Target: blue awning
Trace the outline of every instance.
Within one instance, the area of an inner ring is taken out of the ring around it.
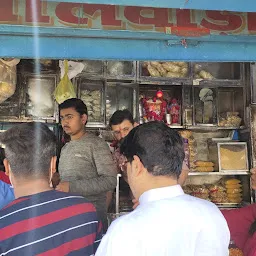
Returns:
[[[256,60],[256,36],[226,36],[214,35],[197,38],[186,38],[186,41],[182,41],[179,37],[160,33],[119,31],[109,31],[65,28],[38,28],[18,26],[0,26],[0,57],[34,58],[69,59],[135,60],[163,60],[170,61],[174,60],[195,61],[203,61],[207,62],[212,61],[236,61],[247,62]]]

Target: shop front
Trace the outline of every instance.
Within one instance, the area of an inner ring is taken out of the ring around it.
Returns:
[[[17,80],[15,92],[0,104],[0,113],[1,129],[5,130],[14,123],[34,120],[48,123],[60,138],[63,134],[59,126],[58,109],[52,95],[60,79],[59,60],[67,59],[82,63],[83,69],[72,81],[78,97],[86,103],[88,108],[88,129],[93,132],[99,132],[105,140],[110,142],[113,138],[108,125],[110,116],[118,109],[129,109],[138,123],[142,123],[157,120],[165,122],[171,129],[177,129],[184,138],[187,144],[191,172],[184,188],[187,193],[216,203],[221,208],[235,208],[252,203],[255,198],[250,188],[249,171],[256,161],[255,142],[256,93],[255,95],[256,71],[254,62],[256,58],[256,13],[246,9],[247,5],[235,5],[228,11],[221,11],[212,4],[194,5],[188,1],[183,9],[179,9],[178,1],[174,1],[173,6],[166,5],[161,1],[155,6],[155,1],[142,1],[140,7],[134,2],[112,1],[114,5],[105,5],[103,0],[96,4],[67,1],[5,1],[0,10],[0,58],[17,58],[21,60],[17,66]],[[131,202],[122,189],[117,191],[117,201],[112,213],[122,214],[131,210]],[[39,86],[42,93],[41,99],[34,97]]]

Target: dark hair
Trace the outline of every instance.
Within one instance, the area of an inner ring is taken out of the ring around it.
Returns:
[[[134,124],[134,120],[132,115],[130,111],[127,109],[123,110],[118,110],[115,112],[114,113],[111,117],[109,122],[109,126],[121,124],[124,120],[128,120],[129,121],[133,124]]]
[[[74,98],[70,98],[72,99],[69,99],[65,101],[59,105],[59,110],[70,108],[74,108],[80,115],[84,115],[82,114],[88,115],[87,107],[85,103],[80,99]]]
[[[134,128],[126,137],[120,149],[122,154],[125,155],[128,161],[132,162],[134,155],[137,155],[140,159],[144,166],[148,171],[150,173],[155,176],[170,176],[178,178],[180,175],[185,154],[184,152],[183,141],[181,137],[178,132],[168,127],[162,122],[154,121],[139,126]]]
[[[48,177],[51,159],[52,157],[56,155],[56,139],[54,134],[44,123],[38,123],[32,122],[30,123],[26,123],[14,126],[2,134],[0,135],[0,139],[1,143],[5,145],[5,153],[6,157],[10,164],[13,174],[18,177],[28,178],[39,177]]]

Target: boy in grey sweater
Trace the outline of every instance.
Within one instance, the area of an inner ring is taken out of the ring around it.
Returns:
[[[62,149],[59,164],[59,170],[61,178],[61,182],[57,187],[58,190],[65,191],[82,195],[94,204],[97,210],[99,217],[102,221],[104,230],[107,230],[107,217],[106,196],[106,192],[114,189],[116,185],[116,179],[117,169],[114,163],[108,146],[105,141],[92,134],[87,133],[85,129],[85,125],[87,121],[87,106],[79,99],[70,99],[59,105],[61,122],[63,128],[66,134],[70,135],[71,139]]]

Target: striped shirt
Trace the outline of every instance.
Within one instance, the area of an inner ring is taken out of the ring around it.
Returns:
[[[25,255],[29,256],[36,255],[40,256],[63,255],[70,255],[75,256],[79,255],[88,256],[94,255],[102,237],[102,225],[98,221],[96,211],[94,206],[81,196],[77,196],[70,194],[52,190],[37,194],[20,198],[15,200],[2,210],[0,212],[0,256],[6,255],[10,256]]]

